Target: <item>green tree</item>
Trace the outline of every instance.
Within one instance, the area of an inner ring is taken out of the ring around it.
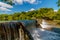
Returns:
[[[9,21],[13,20],[12,17],[12,15],[8,15],[8,19]]]
[[[56,19],[60,20],[60,9],[59,9],[56,14],[55,17]]]
[[[0,18],[1,16],[1,20],[8,20],[8,14],[1,14]]]
[[[58,0],[57,4],[59,8],[60,4],[60,0]]]
[[[13,0],[0,0],[1,1],[8,4],[13,5],[13,3],[14,5]]]

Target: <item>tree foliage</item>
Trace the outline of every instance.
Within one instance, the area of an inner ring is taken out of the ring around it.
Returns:
[[[60,4],[60,0],[58,0],[57,4],[59,8]]]
[[[13,0],[0,0],[2,2],[12,5],[14,5]]]
[[[47,17],[54,20],[60,20],[60,9],[56,12],[51,8],[40,8],[40,9],[32,11],[24,12],[17,12],[13,14],[0,14],[0,21],[5,21],[10,20],[8,21],[15,20],[27,20],[38,19],[42,19],[42,17]]]

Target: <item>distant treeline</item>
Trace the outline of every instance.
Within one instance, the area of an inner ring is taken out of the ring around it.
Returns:
[[[54,20],[60,20],[60,9],[57,11],[55,11],[51,8],[39,8],[41,9],[31,11],[25,12],[18,12],[11,14],[0,14],[0,21],[5,21],[9,20],[7,21],[16,20],[27,20],[38,19],[42,19],[42,17],[47,17]]]

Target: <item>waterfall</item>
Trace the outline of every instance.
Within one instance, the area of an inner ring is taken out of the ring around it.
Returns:
[[[25,28],[27,26],[23,25],[25,24],[20,21],[15,21],[7,22],[9,21],[5,22],[0,22],[0,40],[33,40],[33,39],[29,31]]]
[[[38,28],[36,29],[34,29],[31,33],[34,39],[35,40],[60,40],[60,34],[53,32],[45,30],[44,31]]]
[[[37,28],[36,24],[37,26],[36,21],[37,20],[23,20],[21,21],[13,21],[9,22],[11,21],[7,22],[9,21],[1,22],[0,23],[0,40],[60,40],[60,34],[52,31],[48,31],[44,29],[40,28]]]
[[[19,40],[19,33],[18,30],[19,32],[18,28],[19,30],[19,25],[15,22],[3,22],[5,23],[0,23],[0,40]]]
[[[42,24],[40,24],[42,28],[48,28],[52,26],[50,25],[43,19],[42,22]]]

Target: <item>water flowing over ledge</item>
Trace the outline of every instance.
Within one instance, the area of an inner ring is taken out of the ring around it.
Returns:
[[[49,31],[46,30],[41,28],[37,28],[37,24],[36,20],[23,20],[21,21],[4,21],[0,22],[0,40],[60,40],[60,34],[55,32]]]
[[[10,21],[12,22],[8,21],[4,21],[6,22],[0,22],[0,40],[33,40],[33,39],[29,31],[25,28],[26,24],[24,23],[27,22],[26,23],[30,23],[27,21],[25,21],[24,22],[20,21]],[[29,37],[26,37],[27,36]],[[29,39],[26,39],[27,38]]]

